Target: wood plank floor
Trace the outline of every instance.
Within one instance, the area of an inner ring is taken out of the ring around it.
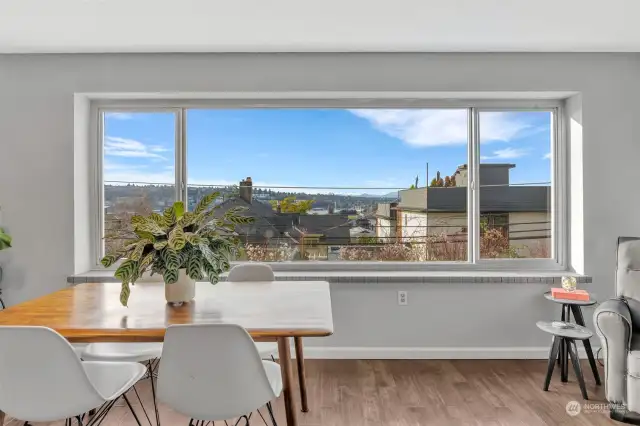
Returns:
[[[307,360],[307,375],[310,409],[310,413],[299,413],[300,426],[347,426],[481,425],[620,425],[608,419],[607,409],[584,411],[573,418],[566,413],[566,404],[573,400],[583,403],[577,382],[570,370],[569,383],[561,383],[557,367],[548,393],[541,390],[546,369],[546,361],[533,360]],[[103,424],[107,426],[129,426],[135,424],[126,407],[115,407]],[[591,403],[604,403],[604,386],[595,386],[588,364],[583,364]],[[161,423],[166,426],[187,426],[189,420],[165,407],[161,407]],[[149,381],[142,381],[139,386],[145,405],[151,407]],[[286,425],[281,397],[275,406],[279,426]],[[254,413],[251,425],[264,425],[261,418]],[[59,426],[65,422],[43,424],[35,422],[34,426]],[[13,420],[6,423],[13,426],[24,424]],[[297,388],[295,395],[299,402]]]

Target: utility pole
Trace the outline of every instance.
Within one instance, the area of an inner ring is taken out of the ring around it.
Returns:
[[[425,186],[428,187],[429,185],[429,162],[426,162],[426,181]]]

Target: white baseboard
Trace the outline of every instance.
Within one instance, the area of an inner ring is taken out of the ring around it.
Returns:
[[[305,358],[312,359],[548,359],[549,353],[549,347],[429,347],[331,347],[305,346],[304,350]],[[578,351],[581,358],[587,358],[583,347],[579,347]],[[599,348],[593,347],[594,356]]]

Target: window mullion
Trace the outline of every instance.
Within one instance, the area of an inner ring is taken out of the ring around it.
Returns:
[[[479,153],[480,149],[479,134],[479,117],[477,108],[473,107],[468,109],[468,126],[469,138],[468,161],[469,167],[468,182],[468,192],[467,196],[468,202],[468,240],[469,262],[475,264],[480,258],[480,203],[479,196],[480,192],[479,171]]]
[[[186,181],[184,178],[185,171],[184,170],[185,158],[184,139],[184,129],[183,110],[179,109],[175,111],[175,118],[176,120],[175,129],[175,193],[176,201],[182,201],[186,203],[187,200],[185,195],[186,191]]]

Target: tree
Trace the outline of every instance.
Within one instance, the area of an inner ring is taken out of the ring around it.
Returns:
[[[445,176],[444,180],[441,176],[441,174],[438,170],[436,177],[432,179],[431,184],[430,182],[430,187],[454,187],[456,186],[455,175],[449,176]]]
[[[437,171],[436,178],[434,178],[431,182],[431,187],[443,187],[445,186],[444,181],[441,177],[441,175],[439,171]]]
[[[119,235],[123,237],[119,239],[108,238],[105,242],[105,253],[114,252],[126,246],[135,236],[131,222],[131,218],[135,215],[139,215],[146,216],[150,215],[153,211],[149,198],[148,193],[145,189],[137,190],[135,195],[118,198],[113,206],[113,213],[109,213],[105,215],[105,237],[109,237],[113,235]],[[127,238],[127,233],[129,233],[130,238]]]
[[[283,213],[294,213],[305,214],[311,209],[313,204],[316,200],[296,200],[296,196],[289,196],[280,201],[276,200],[271,200],[269,201],[271,205],[274,210],[279,211]]]

